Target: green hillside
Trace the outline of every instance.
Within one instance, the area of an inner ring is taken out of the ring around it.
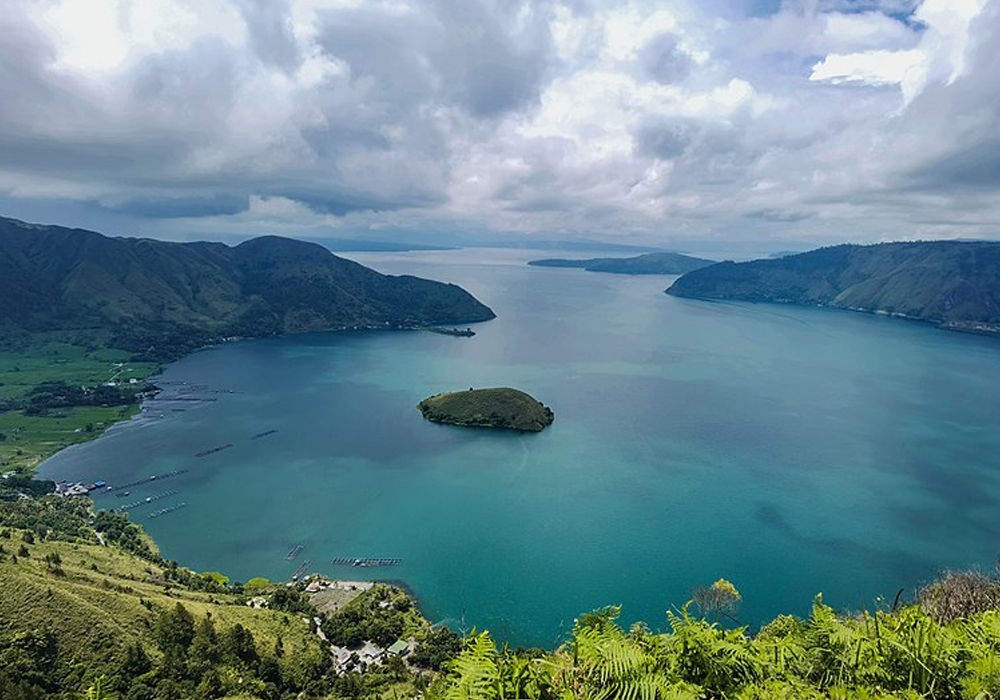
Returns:
[[[259,579],[231,584],[218,574],[197,574],[161,559],[146,535],[119,513],[92,513],[90,500],[47,496],[10,499],[11,492],[0,487],[0,699],[15,700],[98,698],[124,700],[211,700],[236,697],[261,700],[378,699],[475,700],[600,698],[610,700],[800,700],[992,700],[1000,695],[1000,580],[980,573],[950,573],[918,591],[915,602],[848,614],[838,613],[817,598],[809,618],[780,616],[753,633],[738,623],[741,596],[736,587],[725,579],[695,590],[688,604],[668,610],[657,631],[640,622],[625,630],[616,622],[621,609],[610,607],[579,616],[565,642],[553,651],[499,647],[487,632],[472,632],[463,640],[445,627],[430,628],[403,591],[381,583],[319,612],[301,582],[289,588]],[[364,650],[375,644],[383,650],[396,644],[407,648],[401,657],[384,652],[380,663],[364,663]]]
[[[579,268],[588,271],[638,275],[646,274],[679,275],[713,264],[713,261],[676,253],[662,252],[643,254],[635,257],[621,258],[559,259],[559,258],[535,260],[528,263],[533,266]]]
[[[93,513],[90,500],[51,496],[16,498],[4,479],[0,484],[0,699],[11,700],[42,698],[76,698],[102,678],[105,690],[124,700],[208,699],[235,696],[252,698],[411,697],[460,649],[457,636],[432,630],[405,593],[391,586],[377,585],[364,592],[350,594],[339,610],[322,613],[313,607],[303,581],[290,588],[260,579],[231,584],[218,574],[197,574],[161,558],[145,533],[119,513]],[[353,659],[338,665],[329,645],[334,642],[357,652],[370,640],[384,648],[405,637],[414,648],[405,661],[385,655],[381,664],[366,669]]]
[[[777,259],[759,260],[741,263],[725,262],[688,273],[673,283],[666,293],[682,297],[809,304],[880,313],[894,314],[931,322],[950,329],[984,332],[1000,332],[1000,243],[935,241],[931,242],[892,243],[869,246],[841,245]]]
[[[552,411],[543,404],[524,392],[510,388],[470,389],[470,390],[437,394],[422,401],[417,406],[426,419],[437,422],[469,427],[481,427],[516,430],[526,432],[539,432],[555,420]]]
[[[110,238],[91,231],[38,225],[0,217],[0,328],[12,339],[20,332],[58,331],[89,332],[104,346],[126,350],[153,360],[171,360],[207,342],[227,336],[255,337],[280,333],[355,328],[405,328],[493,319],[493,312],[457,286],[406,276],[388,276],[334,255],[317,244],[270,236],[253,239],[232,247],[219,243],[174,243],[146,239]]]

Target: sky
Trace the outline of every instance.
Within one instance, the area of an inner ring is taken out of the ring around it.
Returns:
[[[596,240],[698,251],[731,244],[774,249],[804,249],[830,243],[962,237],[1000,239],[1000,0],[5,0],[0,23],[0,215],[129,235],[176,239],[246,237],[263,234],[440,243],[497,240]]]

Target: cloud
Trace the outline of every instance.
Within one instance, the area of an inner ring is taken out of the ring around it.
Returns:
[[[640,49],[640,63],[645,74],[656,81],[667,84],[680,81],[687,77],[693,66],[693,61],[691,56],[679,48],[678,37],[670,33],[663,33],[652,38]]]
[[[670,246],[668,235],[685,241],[732,237],[820,242],[928,235],[998,235],[1000,135],[996,0],[786,0],[782,2],[571,0],[92,0],[83,12],[75,0],[10,0],[0,23],[0,199],[13,215],[45,209],[116,229],[146,228],[161,235],[226,234],[267,230],[314,233],[405,230],[409,238],[446,231],[612,237]]]
[[[249,198],[226,194],[216,194],[212,195],[197,195],[174,197],[144,197],[130,198],[119,201],[110,200],[103,203],[106,208],[142,218],[176,218],[233,215],[246,211],[249,207]]]
[[[904,83],[908,73],[919,68],[924,55],[920,50],[897,51],[873,50],[851,54],[831,54],[813,67],[810,80],[828,80],[836,84],[854,81],[874,86],[895,85]]]

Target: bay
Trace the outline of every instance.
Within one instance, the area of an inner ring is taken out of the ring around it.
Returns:
[[[257,575],[284,581],[301,565],[338,578],[397,578],[412,588],[428,616],[458,629],[485,628],[512,644],[553,646],[563,640],[577,615],[603,605],[622,604],[624,622],[642,619],[655,629],[667,627],[666,611],[683,605],[694,587],[727,577],[744,594],[739,619],[752,626],[781,613],[807,614],[814,595],[842,609],[870,608],[928,580],[943,568],[991,567],[1000,551],[1000,383],[1000,344],[994,339],[943,332],[925,324],[825,309],[684,300],[662,294],[672,278],[621,276],[524,265],[554,252],[469,249],[400,254],[357,254],[350,257],[391,274],[414,274],[460,284],[497,311],[497,320],[475,326],[476,337],[458,338],[423,332],[324,333],[232,343],[195,353],[165,368],[162,396],[146,403],[140,416],[90,443],[66,449],[40,467],[44,477],[140,484],[124,500],[106,492],[95,497],[100,508],[174,491],[178,492],[129,511],[156,539],[164,555],[197,570],[215,570],[241,581]],[[520,436],[424,422],[415,403],[438,391],[505,385],[526,390],[554,409],[557,421],[543,433]],[[400,566],[364,569],[330,564],[334,556],[400,557]],[[185,507],[150,520],[150,512],[181,503]],[[284,556],[297,543],[304,549],[291,563]],[[186,469],[165,481],[148,478]]]

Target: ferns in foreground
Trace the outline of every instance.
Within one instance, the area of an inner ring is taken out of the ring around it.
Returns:
[[[616,623],[620,608],[606,608],[580,618],[569,641],[560,649],[543,657],[529,658],[507,648],[498,649],[488,633],[474,634],[467,640],[465,651],[451,664],[447,677],[427,693],[429,700],[463,700],[528,698],[570,700],[688,700],[722,698],[738,700],[793,699],[879,700],[931,698],[973,700],[1000,699],[1000,611],[990,610],[942,623],[914,605],[891,613],[877,612],[848,617],[839,615],[817,597],[809,620],[781,616],[751,637],[745,628],[726,630],[717,624],[691,615],[687,605],[678,613],[667,613],[672,632],[655,634],[639,623],[627,632]]]

